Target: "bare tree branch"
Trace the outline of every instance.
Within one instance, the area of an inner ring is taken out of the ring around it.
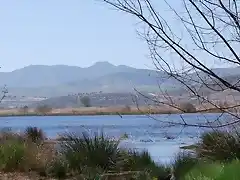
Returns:
[[[239,110],[240,102],[233,94],[233,102],[226,100],[229,105],[225,107],[220,106],[219,102],[221,98],[215,100],[212,96],[221,93],[229,92],[235,94],[240,93],[240,77],[229,74],[229,76],[220,74],[210,66],[218,64],[239,67],[240,63],[239,50],[240,34],[239,11],[240,1],[236,0],[223,1],[219,0],[181,0],[181,4],[165,0],[160,2],[152,0],[103,0],[103,1],[121,11],[134,16],[144,25],[143,31],[138,34],[144,38],[148,45],[150,54],[158,74],[162,82],[158,85],[161,97],[144,97],[157,105],[164,105],[181,112],[186,112],[181,107],[180,97],[176,98],[171,92],[161,89],[164,88],[163,76],[167,81],[179,83],[183,91],[183,98],[192,102],[197,106],[196,112],[201,113],[215,111],[219,111],[219,116],[214,120],[205,122],[204,124],[193,124],[185,121],[181,118],[180,122],[163,122],[171,125],[217,128],[230,126],[240,122]],[[234,119],[232,121],[222,122],[221,117],[226,114]],[[178,29],[172,20],[168,16],[175,17]],[[166,7],[168,14],[164,14],[162,6]],[[139,95],[146,96],[142,93],[136,90]],[[182,64],[182,69],[179,68]]]

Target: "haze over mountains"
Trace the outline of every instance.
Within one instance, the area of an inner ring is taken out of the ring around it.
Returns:
[[[85,92],[97,92],[101,91],[106,92],[129,92],[136,88],[140,90],[155,92],[158,88],[158,83],[162,83],[164,81],[162,88],[166,89],[170,88],[174,84],[177,89],[181,85],[173,79],[167,79],[167,76],[162,72],[157,72],[153,70],[145,69],[138,69],[122,65],[116,66],[106,62],[98,62],[89,67],[83,68],[74,66],[60,65],[49,66],[41,65],[32,65],[10,72],[0,72],[0,81],[2,85],[7,85],[10,94],[18,96],[47,96],[45,97],[59,96],[76,93]],[[222,76],[235,78],[240,76],[240,68],[222,68],[213,70]]]

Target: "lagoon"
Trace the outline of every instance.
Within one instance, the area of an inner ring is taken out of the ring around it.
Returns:
[[[170,126],[164,122],[168,121],[175,122],[180,122],[182,118],[189,123],[201,123],[216,119],[220,114],[174,114],[172,115],[154,115],[150,118],[144,115],[125,115],[121,117],[116,115],[88,116],[42,116],[0,117],[0,128],[10,128],[14,131],[19,132],[23,131],[28,126],[34,126],[42,129],[48,138],[55,138],[59,135],[68,132],[80,133],[82,131],[89,131],[90,133],[102,131],[108,136],[115,137],[119,137],[126,133],[128,135],[128,139],[124,140],[120,145],[125,147],[132,148],[139,150],[147,150],[156,162],[168,163],[173,159],[174,155],[180,151],[179,147],[191,144],[197,142],[199,135],[207,129],[192,127]],[[222,119],[229,119],[225,116],[221,116]]]

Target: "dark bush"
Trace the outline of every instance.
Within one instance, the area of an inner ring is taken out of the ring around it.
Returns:
[[[184,103],[180,105],[180,110],[184,112],[185,113],[195,113],[196,112],[196,108],[193,104],[189,103]]]
[[[29,110],[28,106],[24,105],[26,106],[21,107],[19,111],[20,113],[27,114]]]
[[[209,132],[202,134],[200,143],[196,150],[197,156],[201,158],[205,158],[213,160],[222,161],[230,161],[237,158],[240,158],[240,146],[239,137],[233,133],[226,132],[220,131],[212,131],[214,132]]]
[[[46,115],[46,114],[51,112],[52,110],[52,108],[46,105],[39,105],[35,110],[35,112],[39,114]]]
[[[35,143],[41,143],[45,138],[45,136],[42,130],[36,127],[27,127],[25,131],[25,135],[27,138],[28,139]]]
[[[91,101],[89,97],[87,96],[85,96],[80,99],[81,103],[85,106],[83,107],[91,107]]]

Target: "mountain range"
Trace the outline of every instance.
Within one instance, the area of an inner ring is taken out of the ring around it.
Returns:
[[[75,66],[59,65],[50,66],[42,65],[32,65],[9,72],[0,72],[0,81],[1,85],[6,85],[10,94],[18,96],[47,96],[45,97],[60,96],[70,94],[86,92],[97,92],[101,91],[106,92],[128,92],[136,88],[140,90],[153,92],[158,90],[158,84],[164,82],[163,89],[169,89],[174,84],[178,89],[180,85],[176,80],[167,78],[166,74],[164,72],[147,69],[138,69],[122,65],[116,66],[105,61],[103,62],[98,62],[91,66],[84,68]],[[240,76],[240,68],[222,68],[220,69],[214,69],[215,72],[222,76],[234,77],[235,78]]]
[[[128,92],[135,88],[145,89],[150,90],[155,90],[159,76],[156,71],[147,69],[138,69],[130,67],[123,65],[116,66],[107,62],[98,62],[93,65],[87,68],[83,68],[75,66],[59,65],[50,66],[42,65],[32,65],[19,69],[15,70],[11,72],[0,72],[0,79],[1,85],[6,85],[8,89],[10,94],[18,96],[44,96],[49,97],[54,96],[58,96],[76,93],[89,92],[97,92],[101,91],[108,92]],[[162,73],[160,77],[164,77]]]

